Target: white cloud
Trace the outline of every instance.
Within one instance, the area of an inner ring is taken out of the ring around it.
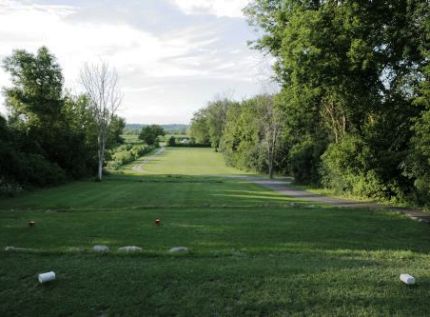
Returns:
[[[220,17],[236,17],[243,18],[242,10],[249,2],[249,0],[173,0],[177,6],[187,14],[205,14],[214,15]]]
[[[246,42],[249,38],[236,38],[225,41],[225,36],[231,36],[231,30],[224,24],[214,21],[197,24],[191,22],[186,26],[159,34],[135,27],[124,20],[117,20],[113,18],[97,19],[82,14],[82,8],[75,6],[53,5],[36,5],[29,1],[18,1],[0,0],[0,59],[10,55],[13,49],[23,49],[34,52],[44,44],[58,59],[65,77],[65,86],[74,90],[78,89],[78,77],[81,66],[85,62],[107,61],[118,70],[125,96],[121,113],[130,122],[150,122],[155,119],[163,123],[175,121],[187,122],[192,114],[216,93],[231,89],[236,90],[239,98],[252,92],[257,93],[260,85],[260,69],[261,57],[247,48]],[[231,16],[240,15],[240,7],[247,1],[176,1],[191,9],[199,8],[199,4],[211,3],[205,7],[216,15]],[[0,68],[0,87],[9,86],[8,75]],[[163,12],[159,11],[160,23],[170,23],[162,20]],[[0,111],[4,112],[3,102],[0,97]],[[110,11],[102,2],[100,7]]]

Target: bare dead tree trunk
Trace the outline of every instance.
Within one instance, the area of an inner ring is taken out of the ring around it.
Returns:
[[[278,112],[275,108],[273,102],[272,97],[268,96],[263,96],[262,102],[264,102],[264,109],[265,113],[263,117],[264,136],[266,147],[267,154],[268,176],[272,179],[274,175],[274,166],[276,157],[277,143],[279,137],[281,120]]]
[[[345,135],[346,131],[347,121],[346,116],[343,109],[337,107],[333,101],[327,101],[324,105],[323,117],[325,117],[327,124],[332,132],[336,143],[338,143],[343,136]]]
[[[274,169],[275,168],[273,168],[276,155],[276,151],[278,134],[278,124],[277,124],[275,115],[274,113],[272,114],[273,118],[272,129],[271,138],[271,142],[269,160],[269,165],[268,163],[269,169],[269,178],[273,180]]]
[[[115,115],[121,103],[122,97],[118,82],[118,75],[115,69],[111,69],[107,63],[101,63],[92,65],[86,64],[81,71],[81,83],[89,99],[93,117],[97,127],[98,169],[97,178],[100,182],[102,179],[106,145],[109,129],[112,119]]]

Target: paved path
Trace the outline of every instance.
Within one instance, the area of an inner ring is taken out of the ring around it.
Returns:
[[[138,160],[133,163],[135,163],[133,167],[132,165],[132,170],[138,172],[142,172],[144,169],[144,164],[146,163],[154,160],[158,158],[155,156],[157,156],[161,154],[165,151],[165,147],[163,146],[162,146],[154,152],[147,156],[143,156],[138,159]]]
[[[359,208],[380,209],[391,210],[403,213],[412,219],[430,224],[430,213],[425,213],[419,210],[387,206],[373,202],[367,202],[355,201],[324,196],[313,193],[290,186],[291,182],[284,178],[280,179],[268,179],[260,177],[245,176],[246,179],[251,182],[271,189],[284,195],[308,202],[312,202],[326,204],[337,207],[348,208]]]

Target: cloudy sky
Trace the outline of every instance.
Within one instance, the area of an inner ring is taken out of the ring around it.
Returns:
[[[42,45],[46,45],[57,58],[63,69],[66,87],[76,92],[80,90],[78,75],[83,62],[106,61],[119,72],[124,99],[120,114],[130,123],[187,123],[195,111],[217,95],[225,95],[238,99],[248,97],[270,88],[270,59],[248,48],[247,41],[255,39],[256,33],[249,27],[241,10],[250,0],[65,0],[0,0],[0,58],[10,55],[14,49],[19,48],[34,52]],[[0,69],[0,87],[10,85],[8,75]],[[0,97],[0,111],[5,113],[4,100]]]

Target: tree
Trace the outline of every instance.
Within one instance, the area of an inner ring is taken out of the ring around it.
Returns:
[[[61,69],[54,56],[50,53],[46,47],[41,47],[35,55],[24,50],[15,50],[11,56],[5,58],[3,62],[3,66],[6,71],[10,73],[13,87],[4,89],[4,93],[6,97],[6,104],[10,113],[10,121],[17,126],[36,127],[40,127],[48,130],[59,119],[64,101],[62,97],[63,89],[63,77]]]
[[[171,136],[168,141],[168,145],[171,146],[175,146],[176,144],[176,140],[175,136]]]
[[[209,102],[208,105],[205,109],[206,116],[206,120],[210,142],[212,147],[215,151],[219,151],[220,143],[222,137],[226,121],[226,118],[228,109],[234,102],[229,100],[226,98],[221,98],[217,97],[214,101]]]
[[[143,127],[139,135],[139,139],[143,140],[146,144],[150,145],[154,145],[157,143],[158,139],[159,136],[163,136],[165,135],[165,131],[164,130],[161,126],[153,124],[148,126]]]
[[[254,47],[270,53],[276,60],[274,68],[277,79],[283,86],[280,96],[282,109],[286,116],[284,120],[286,132],[285,140],[288,147],[290,171],[295,171],[297,167],[311,170],[312,174],[306,176],[308,182],[319,182],[321,178],[321,165],[334,170],[325,172],[325,177],[340,176],[345,182],[362,176],[362,184],[380,186],[374,191],[378,196],[404,198],[412,190],[414,179],[405,176],[405,165],[410,153],[410,143],[415,132],[418,137],[414,139],[415,148],[420,147],[418,139],[425,141],[425,115],[418,122],[414,130],[410,129],[423,109],[413,104],[419,85],[426,77],[423,73],[423,66],[429,63],[425,53],[429,45],[428,29],[430,14],[430,4],[424,0],[400,1],[385,1],[253,0],[246,10],[251,24],[260,28],[261,37],[254,43]],[[353,151],[361,160],[348,160]],[[342,158],[342,172],[335,163]],[[328,183],[339,183],[335,178]],[[304,171],[298,173],[305,176]]]
[[[108,64],[103,62],[104,63],[91,65],[86,64],[81,71],[81,83],[85,90],[91,109],[92,114],[96,124],[97,130],[97,137],[98,169],[97,178],[100,182],[102,180],[103,168],[105,157],[106,145],[109,134],[109,129],[122,100],[122,95],[119,87],[118,74],[115,69],[111,68]]]
[[[63,78],[61,68],[57,62],[55,56],[50,53],[46,47],[40,47],[35,55],[24,50],[15,50],[11,56],[4,58],[3,67],[11,76],[12,87],[5,88],[6,106],[9,110],[9,116],[7,124],[10,136],[7,142],[13,150],[8,153],[9,157],[14,157],[13,164],[9,165],[8,178],[21,184],[29,184],[42,186],[63,182],[67,176],[72,176],[72,170],[69,165],[69,146],[77,141],[78,137],[65,127],[65,120],[62,112],[64,107],[63,88]]]
[[[194,139],[197,144],[202,144],[206,145],[210,144],[209,127],[208,129],[207,118],[207,113],[206,109],[201,109],[195,113],[194,114],[192,120],[191,118],[190,133],[191,137]]]
[[[271,179],[273,178],[274,170],[274,166],[276,161],[280,138],[282,132],[283,124],[283,115],[279,108],[274,104],[274,97],[266,95],[258,96],[258,101],[262,107],[263,113],[261,117],[262,130],[263,134],[263,141],[265,145],[267,153],[266,158],[268,169],[268,174]]]

